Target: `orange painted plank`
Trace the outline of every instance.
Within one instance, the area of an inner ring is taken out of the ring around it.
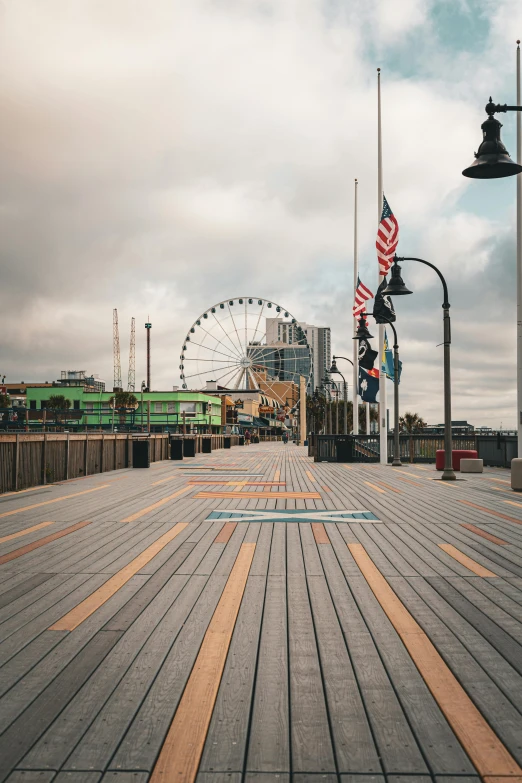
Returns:
[[[29,527],[15,533],[0,538],[0,543],[1,543],[23,536],[47,526],[53,524],[53,521],[46,521],[30,527]]]
[[[499,517],[516,524],[522,525],[522,520],[516,519],[493,510],[488,508],[477,505],[469,501],[459,499],[458,503],[460,502],[489,514]],[[504,501],[504,502],[513,504],[514,505],[518,505],[509,501]]]
[[[227,543],[229,540],[237,525],[237,522],[227,522],[216,537],[213,543]]]
[[[314,537],[317,544],[329,544],[331,543],[323,523],[318,522],[314,523],[311,523],[311,525]]]
[[[481,714],[416,621],[399,599],[374,564],[361,544],[348,544],[348,548],[378,601],[402,640],[432,694],[471,760],[481,776],[522,776],[522,770]],[[514,779],[510,778],[506,783],[513,783]]]
[[[420,487],[424,486],[418,482],[407,479],[402,477],[398,477],[398,480],[417,486],[422,486]]]
[[[269,498],[277,500],[278,499],[298,498],[321,499],[320,493],[308,492],[250,492],[241,492],[241,498]],[[238,498],[238,492],[212,492],[200,492],[194,497],[198,499],[203,498]]]
[[[230,481],[210,480],[206,481],[201,479],[189,480],[189,484],[200,485],[213,485],[236,486],[240,485],[242,486],[246,485],[251,486],[286,486],[286,482],[268,482],[246,481]]]
[[[380,493],[385,493],[385,490],[382,488],[378,486],[367,481],[364,482],[364,483],[375,490]]]
[[[450,544],[440,543],[437,545],[445,552],[478,576],[485,577],[496,577],[497,575],[488,569],[478,563]]]
[[[27,511],[36,508],[55,503],[67,500],[71,498],[93,492],[108,487],[108,483],[101,486],[68,495],[50,500],[38,503],[6,512],[0,514],[0,518],[2,518],[15,514]]]
[[[320,485],[321,487],[324,491],[329,493],[333,491],[327,486],[325,485]]]
[[[309,470],[305,470],[305,472],[309,480],[313,483],[317,483],[317,480]]]
[[[180,489],[174,493],[139,511],[121,520],[122,523],[128,523],[136,520],[153,510],[160,507],[172,499],[184,493],[192,490],[192,487],[190,485]]]
[[[275,471],[274,476],[274,481],[279,481],[281,472],[279,469]]]
[[[224,668],[229,647],[256,546],[252,543],[242,545],[204,638],[190,676],[168,732],[151,777],[151,783],[193,783],[196,778],[202,753]]]
[[[118,572],[87,598],[75,607],[49,628],[48,630],[63,630],[72,631],[99,608],[154,557],[186,527],[188,523],[179,523],[148,547],[144,551]]]
[[[466,523],[461,523],[461,526],[482,537],[496,544],[501,545],[507,545],[507,542],[489,533],[484,531],[477,527],[472,524]]]
[[[391,491],[396,493],[401,494],[401,490],[400,490],[385,483],[379,480],[379,486],[387,489]]]
[[[57,539],[74,532],[92,523],[89,521],[83,521],[70,526],[24,546],[14,550],[0,557],[0,565],[22,556],[23,555]]]

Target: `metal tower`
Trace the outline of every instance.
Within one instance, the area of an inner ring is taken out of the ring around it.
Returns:
[[[147,322],[145,325],[147,336],[147,388],[150,392],[151,388],[151,372],[150,361],[151,357],[150,346],[150,337],[151,323]]]
[[[120,361],[120,354],[119,333],[117,308],[113,309],[113,351],[114,373],[114,383],[113,390],[122,390],[121,362]]]
[[[128,391],[133,392],[135,391],[135,320],[134,316],[131,320],[131,328],[130,343],[129,360],[128,383]]]

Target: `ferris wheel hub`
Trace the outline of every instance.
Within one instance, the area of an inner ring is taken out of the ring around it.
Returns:
[[[249,368],[253,366],[253,362],[252,359],[247,356],[243,356],[240,361],[239,363],[242,368],[245,369]]]

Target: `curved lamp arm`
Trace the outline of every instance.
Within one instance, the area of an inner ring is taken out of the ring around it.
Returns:
[[[401,257],[395,256],[396,261],[413,260],[430,267],[436,272],[440,279],[443,287],[444,295],[444,301],[442,307],[445,308],[449,308],[450,306],[447,285],[443,275],[437,267],[433,264],[423,259],[415,257]]]

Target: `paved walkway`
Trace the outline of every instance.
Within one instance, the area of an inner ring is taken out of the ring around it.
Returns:
[[[157,463],[149,470],[124,470],[0,497],[0,780],[12,783],[146,783],[241,783],[480,783],[522,783],[522,498],[511,491],[508,472],[494,469],[452,484],[440,482],[432,466],[391,467],[313,463],[301,448],[268,443],[200,456],[190,461]]]

